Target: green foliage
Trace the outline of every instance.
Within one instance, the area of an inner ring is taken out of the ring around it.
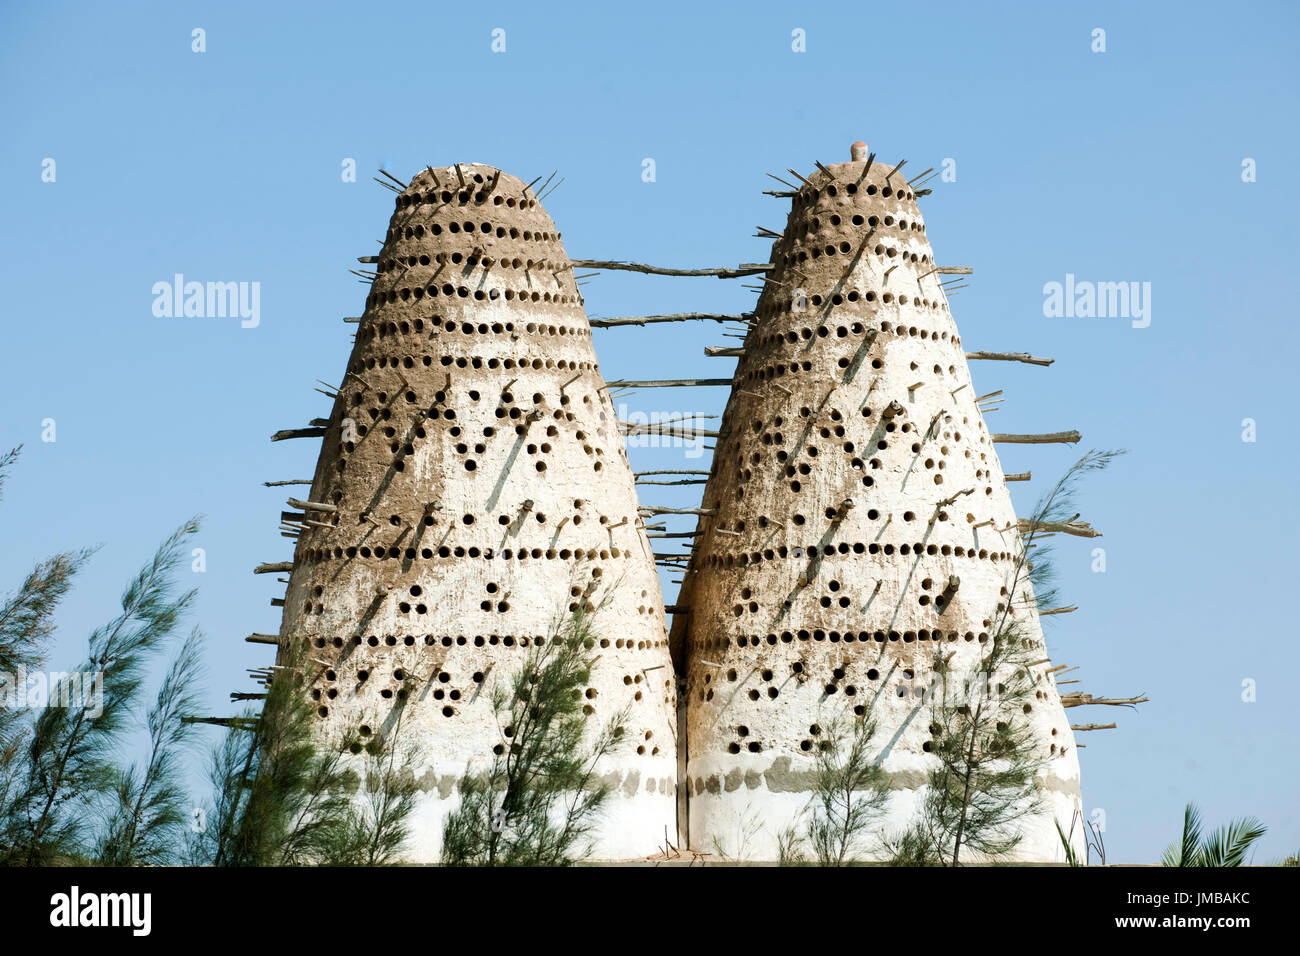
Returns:
[[[145,720],[151,745],[145,764],[116,771],[112,794],[115,798],[96,856],[100,863],[113,866],[162,865],[174,862],[186,821],[187,801],[181,778],[183,758],[197,727],[183,719],[198,704],[198,686],[201,670],[200,653],[203,636],[196,627],[182,647],[165,676]]]
[[[1061,827],[1059,821],[1054,821],[1055,825],[1066,859],[1067,864],[1071,867],[1080,867],[1084,865],[1073,845]]]
[[[38,865],[85,857],[95,842],[90,828],[104,799],[119,791],[122,777],[113,760],[138,708],[146,665],[156,656],[194,600],[194,590],[177,594],[173,575],[182,560],[184,541],[198,530],[197,520],[190,520],[170,536],[124,591],[119,616],[90,634],[88,654],[79,674],[94,675],[94,693],[87,693],[73,674],[63,677],[50,691],[51,705],[26,720],[21,729],[22,747],[10,757],[0,815],[0,864]]]
[[[417,788],[409,771],[399,768],[390,741],[378,736],[364,747],[349,739],[342,746],[365,756],[367,788],[364,801],[349,800],[357,775],[345,767],[344,750],[319,747],[300,669],[293,660],[272,683],[261,713],[238,717],[212,757],[213,801],[186,837],[187,801],[181,782],[183,760],[198,728],[186,718],[197,706],[202,636],[196,629],[181,646],[146,711],[142,700],[146,669],[167,643],[195,597],[194,590],[178,594],[173,577],[199,524],[192,519],[170,536],[124,591],[120,615],[90,635],[87,659],[77,674],[97,675],[90,694],[69,674],[50,689],[50,706],[40,710],[0,708],[0,865],[35,865],[77,861],[119,866],[170,864],[182,856],[190,862],[230,865],[325,863],[375,865],[393,860],[403,844]],[[37,565],[14,594],[0,606],[0,675],[42,666],[54,609],[92,550],[59,554]],[[124,768],[117,763],[120,747],[140,717],[148,734],[148,754],[142,762]],[[0,457],[0,483],[18,455],[18,449]]]
[[[260,713],[248,711],[231,727],[212,753],[209,774],[213,790],[197,833],[190,836],[189,862],[219,866],[372,865],[393,862],[404,843],[418,788],[410,771],[398,765],[395,744],[401,720],[388,737],[378,735],[364,745],[352,735],[333,745],[322,743],[315,726],[313,707],[306,693],[305,654],[300,649],[285,652],[271,682]],[[358,780],[347,754],[364,754],[367,786],[364,798],[355,798]]]
[[[1242,865],[1250,849],[1267,831],[1267,827],[1254,817],[1247,817],[1234,820],[1216,830],[1207,837],[1203,836],[1203,825],[1199,810],[1194,804],[1188,803],[1185,808],[1183,828],[1179,842],[1168,847],[1162,855],[1162,865],[1169,867],[1236,867]]]
[[[616,715],[585,744],[588,721],[582,705],[582,689],[589,681],[592,664],[589,654],[594,645],[593,616],[599,609],[584,603],[552,629],[551,637],[533,643],[521,669],[511,678],[508,690],[497,688],[492,700],[506,744],[499,746],[486,773],[466,773],[460,783],[461,804],[444,822],[442,860],[446,865],[567,865],[590,854],[589,838],[609,793],[609,787],[594,780],[595,765],[621,740],[627,712]]]
[[[945,864],[945,859],[932,838],[930,829],[924,817],[888,844],[891,854],[889,866],[902,867],[924,867],[941,866]]]
[[[803,865],[808,862],[804,849],[805,841],[805,835],[801,831],[800,820],[781,829],[776,835],[777,843],[777,861],[779,866],[790,866]]]
[[[416,755],[408,748],[403,750],[397,746],[400,729],[400,719],[389,736],[377,736],[365,745],[365,797],[349,803],[346,816],[339,826],[327,830],[336,838],[328,845],[323,862],[329,865],[344,866],[356,865],[377,866],[397,861],[409,833],[408,821],[420,789],[410,767]]]
[[[323,742],[317,732],[312,705],[306,693],[302,652],[287,652],[271,682],[260,713],[249,710],[235,721],[212,752],[208,778],[213,789],[196,831],[191,833],[186,860],[192,864],[222,866],[381,865],[397,861],[407,837],[418,786],[410,770],[398,758],[411,756],[398,748],[401,720],[388,735],[377,735],[365,743],[351,735],[333,744]],[[359,755],[363,761],[365,790],[358,796],[358,775],[348,755]]]
[[[311,737],[311,709],[294,658],[272,678],[260,714],[248,710],[213,751],[209,774],[214,790],[191,850],[191,861],[220,866],[250,866],[297,862],[303,853],[320,847],[311,843],[318,829],[310,826],[294,833],[294,820],[310,809],[310,799],[326,799],[309,791],[316,782],[332,782],[338,759],[319,761]]]
[[[1054,821],[1067,863],[1071,867],[1085,866],[1091,863],[1092,855],[1096,853],[1100,865],[1106,866],[1106,852],[1101,828],[1090,821],[1085,821],[1081,809],[1077,806],[1072,815],[1068,834],[1063,831],[1059,821]],[[1084,839],[1085,850],[1081,858],[1073,842],[1076,826],[1079,825]]]
[[[29,715],[21,708],[10,708],[4,700],[10,688],[7,682],[16,682],[18,674],[36,670],[44,661],[47,641],[53,630],[53,612],[71,588],[72,579],[94,552],[94,548],[59,553],[37,563],[16,590],[0,604],[0,820],[22,773],[23,758],[30,731]],[[0,456],[0,498],[2,496],[6,473],[22,452],[20,446]]]

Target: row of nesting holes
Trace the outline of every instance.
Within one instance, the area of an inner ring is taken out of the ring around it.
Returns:
[[[455,357],[443,355],[438,358],[438,364],[445,368],[503,369],[510,370],[517,368],[522,369],[595,370],[598,366],[592,362],[577,362],[561,359],[517,359],[507,358]],[[411,369],[417,365],[417,356],[408,355],[403,357],[393,356],[373,356],[354,362],[350,371],[390,367]],[[427,354],[419,357],[419,363],[427,367],[433,366],[433,356]]]
[[[820,219],[814,218],[801,236],[787,236],[778,243],[778,251],[785,260],[802,262],[808,260],[809,256],[816,260],[822,254],[833,257],[837,252],[847,254],[853,250],[853,240],[843,239],[823,245],[824,240],[834,239],[835,232],[830,229],[822,230]],[[910,227],[906,220],[898,220],[896,224],[899,232],[899,239],[909,238],[901,234],[909,231],[924,232],[924,227],[918,228],[914,222]],[[931,260],[928,252],[920,255],[904,253],[904,259],[912,262],[927,263]],[[873,215],[865,219],[873,233],[881,220]],[[897,249],[879,244],[875,248],[877,256],[886,248],[890,249],[890,257],[896,255]],[[855,214],[851,219],[852,226],[861,226],[865,217]],[[842,221],[837,214],[830,217],[832,226],[839,227]],[[886,226],[896,225],[893,216],[886,216],[884,222]]]
[[[952,556],[995,562],[1010,560],[1012,556],[1009,552],[993,551],[948,545],[925,544],[921,542],[911,545],[905,543],[900,545],[859,542],[841,542],[819,548],[815,544],[804,547],[783,546],[750,552],[713,552],[705,557],[705,563],[712,567],[744,567],[766,561],[789,558],[797,560],[819,556],[832,557],[836,555],[861,554],[892,556],[896,553],[900,555]]]
[[[800,362],[776,363],[747,370],[741,379],[747,382],[752,382],[756,380],[767,381],[789,374],[797,374],[802,371],[812,371],[813,364],[809,359]],[[836,364],[839,369],[847,369],[852,363],[850,356],[846,355],[838,359]],[[884,368],[885,364],[884,360],[880,358],[872,359],[871,365],[872,369],[878,371]],[[954,336],[953,345],[959,344]]]
[[[790,253],[789,258],[800,263],[807,262],[810,258],[814,261],[824,256],[831,257],[838,255],[847,255],[853,253],[853,246],[849,241],[844,240],[837,244],[829,244],[812,248],[811,252],[804,250]],[[875,255],[882,258],[896,258],[899,254],[897,247],[878,243],[873,250]],[[928,260],[928,256],[923,258],[914,253],[903,251],[901,261],[915,264]]]
[[[881,304],[887,305],[894,304],[896,300],[898,305],[905,306],[910,304],[914,307],[941,311],[945,308],[941,302],[928,300],[918,296],[909,296],[905,294],[896,295],[891,292],[884,292],[878,297]],[[802,306],[802,300],[792,295],[786,310],[800,315],[805,311]],[[812,306],[817,307],[821,306],[824,300],[820,294],[815,294],[808,299]],[[847,297],[842,298],[837,294],[831,298],[841,300],[832,303],[839,306],[846,299],[851,302],[856,301],[853,297],[855,293],[849,293]],[[877,300],[876,292],[868,291],[862,297],[866,302],[871,303]]]
[[[872,215],[865,217],[861,214],[853,214],[847,223],[855,227],[860,227],[864,224],[875,230],[880,224],[887,228],[895,228],[901,232],[925,232],[925,226],[915,220],[910,222],[902,218],[897,219],[892,215],[886,215],[882,218],[876,215]],[[802,243],[806,237],[829,235],[829,230],[823,232],[823,224],[820,216],[814,215],[805,223],[803,236],[789,239],[791,245]],[[845,224],[840,214],[834,213],[827,218],[830,227],[837,228]],[[929,261],[928,255],[922,257],[922,261]],[[787,229],[787,236],[791,235]]]
[[[861,300],[871,304],[878,300],[876,292],[859,293],[856,289],[846,293],[835,293],[830,296],[830,301],[833,306],[840,306],[846,302],[855,303]],[[944,311],[946,307],[942,302],[914,296],[899,295],[896,300],[900,306],[910,304],[914,307],[937,311]],[[778,314],[783,315],[791,313],[802,314],[805,310],[800,307],[802,302],[792,298],[788,304],[765,306],[763,312],[765,316]],[[820,307],[826,301],[820,293],[809,296],[808,301],[813,307]],[[896,298],[893,293],[887,292],[878,297],[880,302],[887,305],[895,302]]]
[[[438,223],[433,223],[427,227],[422,224],[404,227],[399,233],[399,229],[389,229],[386,242],[390,243],[400,238],[408,240],[420,240],[425,238],[426,234],[432,237],[440,236],[444,231],[452,235],[463,234],[469,237],[492,237],[535,242],[559,242],[560,234],[542,231],[520,230],[514,227],[496,226],[486,221],[477,224],[470,219],[462,222],[450,221],[444,226]]]
[[[874,184],[868,184],[864,190],[855,183],[843,184],[843,191],[848,195],[852,196],[860,194],[867,196],[879,195],[885,198],[896,196],[900,200],[915,201],[915,194],[907,189],[896,189],[888,185],[879,188]],[[801,189],[798,196],[810,206],[823,197],[833,198],[839,195],[841,187],[834,182],[824,187],[813,190],[810,194]]]
[[[514,333],[516,329],[514,322],[477,323],[459,322],[449,319],[444,321],[441,316],[434,316],[428,326],[429,332],[442,332],[485,335],[489,333],[496,334]],[[417,334],[425,332],[426,324],[423,319],[418,318],[411,322],[372,322],[362,326],[362,338],[373,340],[384,336]],[[529,334],[590,337],[590,329],[575,326],[544,324],[529,321],[523,329]]]
[[[419,301],[427,294],[431,299],[440,296],[449,297],[472,298],[477,301],[495,301],[500,298],[510,301],[571,305],[580,303],[581,297],[534,291],[492,288],[487,290],[476,289],[445,283],[440,287],[432,283],[426,287],[403,287],[397,290],[371,292],[366,301],[367,308],[408,300]]]
[[[418,556],[423,559],[462,557],[509,560],[547,559],[578,560],[621,558],[625,560],[631,557],[631,552],[615,547],[604,549],[544,549],[536,548],[504,549],[498,552],[492,547],[442,546],[436,549],[428,548],[417,549],[411,548],[361,546],[337,547],[333,549],[310,549],[303,552],[303,560],[322,561],[333,559],[351,559],[359,557],[365,559],[414,559]]]
[[[949,333],[945,331],[932,331],[914,326],[895,325],[887,321],[882,321],[879,326],[878,335],[893,335],[898,338],[919,337],[922,341],[949,342]],[[798,339],[810,341],[814,335],[825,338],[830,336],[829,326],[821,325],[815,329],[811,327],[766,334],[757,340],[760,344],[773,344],[782,340],[793,345]],[[850,334],[857,335],[864,334],[867,330],[862,323],[853,323],[851,327],[837,326],[834,331],[837,338],[847,338]],[[960,337],[954,333],[951,338],[951,344],[955,347],[960,346]],[[949,374],[955,374],[955,366],[949,366]]]
[[[774,647],[779,643],[792,644],[796,642],[858,643],[867,644],[934,642],[956,643],[963,640],[968,643],[986,643],[988,639],[987,633],[930,630],[922,628],[915,631],[862,631],[858,632],[815,629],[809,630],[785,631],[780,634],[770,633],[764,638],[757,635],[715,638],[699,641],[698,648],[703,651],[724,651],[733,644],[738,648],[757,647],[766,644]],[[1038,647],[1038,642],[1026,639],[1025,647]]]
[[[477,648],[502,646],[527,648],[530,643],[545,643],[545,638],[538,636],[530,638],[526,636],[517,637],[497,634],[477,635],[471,638],[464,635],[452,635],[436,636],[428,633],[421,638],[407,634],[400,639],[403,647],[415,647],[418,641],[429,647],[440,646],[445,648],[473,646]],[[638,651],[653,650],[668,646],[667,640],[657,641],[622,639],[611,640],[603,637],[598,643],[601,648]],[[391,635],[381,638],[375,634],[366,638],[354,637],[350,642],[355,646],[365,645],[375,649],[380,646],[397,647],[399,639],[397,635]],[[323,650],[328,644],[340,649],[344,644],[343,638],[318,637],[308,642],[310,646]]]
[[[481,204],[487,201],[490,194],[488,189],[459,188],[456,190],[435,188],[423,191],[405,192],[398,196],[396,202],[397,208],[409,208],[409,206],[434,203],[446,204],[455,199],[462,205],[471,203]],[[519,198],[498,194],[492,196],[494,205],[508,208],[531,209],[537,207],[538,203],[535,199]],[[476,183],[481,185],[485,181],[480,174],[475,174],[473,178]]]

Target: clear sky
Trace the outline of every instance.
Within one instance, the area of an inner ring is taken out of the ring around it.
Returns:
[[[1295,682],[1300,659],[1291,602],[1296,588],[1295,276],[1298,259],[1297,9],[1292,3],[766,4],[437,4],[5,3],[0,9],[0,266],[5,295],[0,447],[27,446],[0,504],[0,592],[14,586],[35,559],[55,550],[104,543],[63,608],[52,664],[72,665],[91,627],[111,616],[124,582],[169,531],[194,512],[206,515],[197,619],[210,636],[209,712],[233,713],[226,699],[271,652],[242,642],[248,632],[278,630],[280,586],[252,566],[292,556],[276,525],[285,494],[262,481],[311,476],[318,441],[269,442],[270,433],[329,413],[314,380],[339,381],[366,290],[347,270],[378,249],[394,198],[369,180],[381,164],[403,178],[427,164],[489,162],[526,179],[558,169],[565,182],[546,201],[571,255],[700,268],[764,260],[770,245],[753,227],[782,228],[788,206],[764,174],[847,159],[850,142],[865,139],[881,160],[956,171],[921,203],[937,261],[976,269],[951,306],[967,347],[1055,356],[1053,367],[974,362],[979,391],[1006,390],[991,431],[1083,431],[1081,446],[999,446],[1006,472],[1033,470],[1034,481],[1011,486],[1020,513],[1088,446],[1131,451],[1082,490],[1081,511],[1105,536],[1060,542],[1062,596],[1081,610],[1050,619],[1049,647],[1093,695],[1152,697],[1139,711],[1075,708],[1074,722],[1119,722],[1119,730],[1080,734],[1085,808],[1104,810],[1110,861],[1152,861],[1178,831],[1184,802],[1198,800],[1211,824],[1252,812],[1270,825],[1257,859],[1272,860],[1300,848]],[[704,345],[733,343],[711,322],[596,332],[595,344],[606,379],[730,375],[734,360],[704,357]],[[756,299],[740,282],[603,273],[584,288],[591,317],[685,311],[745,312]],[[260,320],[155,317],[153,285],[179,272],[191,280],[260,282]],[[1150,283],[1150,320],[1045,317],[1043,286],[1078,280]],[[628,410],[720,413],[724,389],[655,390],[629,395]],[[633,449],[637,468],[701,468],[680,449]],[[643,502],[690,506],[699,488],[644,489]],[[1105,548],[1105,573],[1094,572],[1093,547]],[[205,30],[206,52],[192,51],[194,28]],[[55,420],[55,442],[42,442],[43,420]],[[356,183],[340,175],[347,158],[357,162]],[[493,52],[493,29],[505,30],[505,52]]]

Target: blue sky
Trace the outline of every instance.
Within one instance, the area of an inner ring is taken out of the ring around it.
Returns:
[[[1300,848],[1292,688],[1300,657],[1288,610],[1297,567],[1294,277],[1298,260],[1296,6],[1282,3],[831,5],[444,5],[386,4],[6,4],[0,11],[0,270],[5,291],[0,446],[27,446],[0,504],[0,592],[14,585],[35,559],[57,549],[104,543],[61,612],[53,664],[72,664],[92,626],[111,616],[125,579],[186,516],[206,515],[197,618],[210,637],[208,711],[233,713],[225,696],[270,656],[241,638],[278,627],[278,585],[251,567],[292,555],[276,524],[284,494],[261,481],[310,476],[317,442],[268,442],[271,432],[329,413],[314,379],[338,382],[366,291],[347,270],[379,246],[393,196],[369,181],[380,164],[402,177],[427,164],[490,162],[526,179],[558,169],[565,182],[546,202],[572,255],[698,267],[764,260],[770,243],[752,238],[756,224],[780,230],[787,208],[763,173],[845,160],[854,139],[916,171],[953,159],[956,181],[935,183],[922,208],[938,262],[974,266],[971,284],[951,301],[967,347],[1055,356],[1052,368],[975,362],[979,391],[1005,390],[1006,404],[988,417],[992,431],[1083,431],[1081,446],[1001,446],[1006,471],[1033,470],[1035,481],[1011,486],[1020,512],[1087,447],[1128,448],[1130,453],[1083,489],[1082,512],[1106,536],[1060,543],[1063,598],[1082,607],[1051,622],[1052,655],[1097,696],[1151,695],[1141,710],[1073,709],[1078,721],[1119,721],[1120,730],[1081,735],[1085,808],[1105,810],[1110,861],[1151,861],[1176,833],[1184,801],[1198,800],[1211,823],[1253,812],[1270,826],[1258,859],[1273,859]],[[731,344],[712,323],[597,331],[596,348],[607,379],[730,375],[733,360],[703,357],[704,345]],[[749,309],[756,296],[738,282],[604,273],[584,288],[589,316]],[[245,330],[237,319],[155,318],[151,286],[179,272],[192,279],[260,282],[260,325]],[[1151,283],[1151,321],[1043,317],[1043,285],[1066,278]],[[720,412],[724,389],[648,390],[628,397],[629,409]],[[698,468],[677,449],[634,449],[637,468]],[[645,489],[643,501],[690,506],[692,489]],[[1106,573],[1093,572],[1092,547],[1106,548]],[[357,183],[340,181],[344,159],[356,159]],[[191,52],[192,29],[206,30],[206,53]],[[1106,53],[1091,52],[1093,29],[1106,30]],[[491,52],[493,28],[505,29],[506,52]],[[806,31],[806,53],[791,51],[792,30]],[[42,442],[42,420],[55,419],[56,442]],[[643,159],[655,159],[656,181],[642,181]],[[55,182],[41,181],[44,159],[55,160]],[[1256,421],[1256,441],[1242,441],[1245,418]],[[1242,182],[1245,159],[1255,160],[1256,182]]]

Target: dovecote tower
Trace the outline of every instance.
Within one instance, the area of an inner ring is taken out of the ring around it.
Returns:
[[[1010,568],[1023,545],[1003,472],[983,417],[914,193],[896,167],[877,163],[856,143],[852,162],[820,167],[794,193],[787,227],[773,245],[770,270],[739,360],[703,502],[704,512],[673,628],[674,655],[685,672],[686,763],[690,846],[774,860],[777,835],[808,802],[819,732],[830,720],[877,697],[875,740],[892,780],[887,828],[898,832],[916,817],[932,760],[923,700],[936,650],[951,651],[956,672],[973,665],[1007,594]],[[1066,831],[1079,799],[1079,770],[1072,731],[1044,659],[1033,668],[1036,688],[1030,719],[1049,768],[1041,783],[1050,810],[1026,823],[1019,859],[1062,860],[1054,816]],[[1014,607],[1032,641],[1043,642],[1033,600]]]
[[[585,704],[598,723],[629,707],[623,742],[596,772],[614,788],[597,835],[596,858],[628,858],[652,854],[676,828],[675,687],[656,568],[638,514],[632,475],[592,347],[590,328],[560,235],[528,185],[492,166],[463,164],[420,172],[400,192],[330,418],[309,431],[324,439],[309,494],[283,516],[297,537],[278,643],[306,647],[321,734],[375,734],[401,721],[401,741],[418,752],[412,771],[423,787],[407,858],[438,861],[442,821],[458,799],[457,781],[508,743],[492,709],[490,687],[514,674],[532,642],[551,635],[557,619],[581,603],[612,595],[594,619],[600,645]]]

